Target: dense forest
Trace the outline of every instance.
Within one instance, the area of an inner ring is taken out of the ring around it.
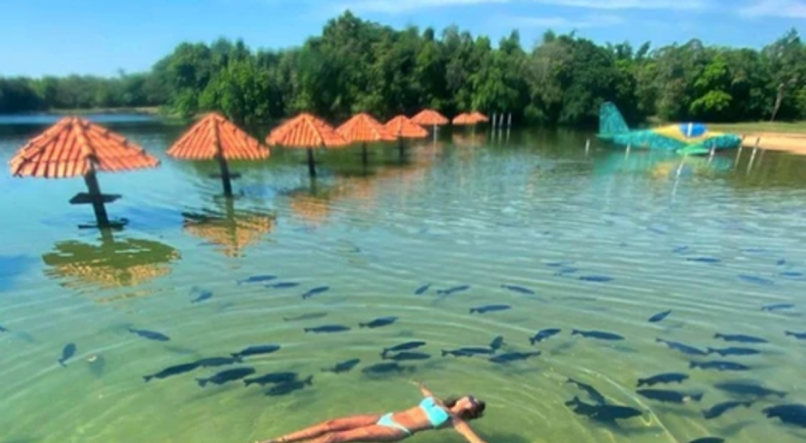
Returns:
[[[220,39],[211,44],[184,43],[154,65],[150,72],[107,78],[73,75],[62,78],[0,78],[0,113],[19,113],[63,109],[161,106],[169,112],[188,117],[202,111],[217,110],[243,125],[261,124],[305,110],[337,122],[360,110],[385,118],[400,113],[411,114],[427,106],[451,115],[464,111],[511,112],[514,120],[552,125],[585,125],[595,123],[601,101],[614,100],[633,123],[654,116],[666,121],[692,120],[713,122],[805,119],[806,115],[806,47],[794,29],[760,50],[705,46],[700,40],[652,49],[649,42],[636,49],[628,43],[598,45],[573,33],[561,35],[549,31],[530,49],[524,49],[517,30],[494,46],[490,39],[449,27],[439,35],[432,29],[407,28],[400,31],[358,18],[348,12],[328,22],[320,36],[309,38],[301,47],[277,51],[251,50],[243,42]]]

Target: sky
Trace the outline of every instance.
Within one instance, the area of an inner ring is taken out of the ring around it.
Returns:
[[[489,35],[494,42],[518,28],[524,47],[531,47],[547,29],[563,32],[577,31],[578,35],[600,42],[630,42],[637,45],[649,40],[656,46],[698,38],[709,44],[732,46],[760,47],[773,41],[793,27],[802,33],[806,27],[806,0],[68,0],[0,0],[0,76],[29,76],[83,74],[110,76],[119,73],[145,71],[182,41],[210,42],[219,37],[242,38],[252,48],[282,48],[302,45],[307,37],[319,34],[327,21],[348,10],[365,19],[400,28],[410,25],[440,29],[453,24],[477,34]]]

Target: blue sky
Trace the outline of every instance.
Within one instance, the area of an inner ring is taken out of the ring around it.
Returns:
[[[649,40],[658,45],[698,38],[712,44],[759,47],[774,40],[792,27],[802,32],[806,23],[806,0],[129,0],[3,0],[0,12],[0,75],[63,75],[71,73],[113,75],[120,69],[130,72],[146,70],[181,41],[211,41],[218,37],[243,38],[250,47],[278,48],[299,45],[309,36],[319,34],[324,23],[348,8],[363,18],[398,27],[414,24],[421,27],[432,26],[439,29],[454,23],[475,33],[489,35],[496,41],[514,29],[520,29],[524,46],[529,46],[549,28],[559,31],[577,30],[579,34],[597,41],[629,41],[637,44]]]

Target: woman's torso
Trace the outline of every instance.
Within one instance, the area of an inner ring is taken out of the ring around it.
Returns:
[[[434,429],[431,419],[422,404],[403,411],[397,412],[392,414],[392,419],[398,424],[407,428],[411,433],[415,433],[421,431],[429,429]],[[439,423],[439,427],[451,420],[448,418]],[[435,406],[443,411],[444,409],[438,406]],[[445,411],[445,412],[446,417],[450,415]]]

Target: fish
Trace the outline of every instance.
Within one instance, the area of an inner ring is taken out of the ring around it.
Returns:
[[[599,391],[589,384],[583,383],[572,378],[568,378],[565,384],[573,384],[583,391],[586,392],[591,399],[595,403],[599,405],[603,405],[607,403],[605,398]]]
[[[394,316],[390,316],[388,317],[383,317],[377,318],[369,322],[365,323],[359,323],[359,328],[377,328],[394,324],[399,318]]]
[[[689,250],[690,249],[689,246],[678,246],[672,250],[672,252],[678,254],[683,253]]]
[[[776,263],[777,266],[785,266],[787,262],[786,261],[785,259],[779,259]]]
[[[366,367],[362,369],[362,373],[369,375],[380,374],[386,374],[396,372],[400,373],[408,370],[409,371],[413,370],[413,368],[402,366],[397,362],[387,362],[383,363],[379,363]]]
[[[300,285],[300,283],[294,282],[281,282],[277,283],[266,285],[266,288],[277,289],[287,289],[296,287]]]
[[[316,287],[312,289],[311,289],[302,295],[302,299],[306,299],[311,298],[317,295],[321,294],[330,290],[330,286],[319,286],[321,287]]]
[[[732,362],[724,361],[698,362],[691,361],[689,367],[693,369],[697,368],[705,370],[732,371],[746,371],[751,369],[749,367],[742,364]]]
[[[579,280],[587,282],[591,282],[604,283],[614,280],[612,277],[604,276],[591,275],[589,276],[581,276],[580,275]]]
[[[77,348],[74,343],[70,343],[65,345],[62,351],[61,358],[57,361],[61,366],[66,367],[66,362],[76,354]]]
[[[723,357],[732,356],[743,356],[756,355],[761,353],[761,351],[750,348],[746,348],[731,347],[727,348],[720,349],[714,348],[708,348],[708,354],[717,354]]]
[[[755,337],[747,335],[737,334],[732,335],[730,334],[726,334],[716,333],[714,336],[715,339],[721,339],[727,342],[735,342],[744,343],[759,344],[768,343],[768,341],[762,338]]]
[[[687,261],[700,263],[713,264],[720,263],[722,259],[711,257],[689,257],[691,258],[687,258]]]
[[[276,373],[270,373],[254,378],[244,379],[245,386],[249,386],[253,384],[257,384],[262,386],[268,384],[276,384],[292,382],[298,379],[299,374],[295,372],[278,372]]]
[[[494,351],[501,349],[504,343],[504,337],[502,336],[496,336],[491,342],[489,346],[489,348],[493,350]]]
[[[201,366],[196,362],[184,364],[169,367],[155,374],[149,375],[143,377],[146,383],[153,379],[162,379],[177,375],[186,373],[191,372],[199,368]]]
[[[430,283],[427,284],[420,287],[415,291],[415,295],[422,295],[428,291],[431,288],[432,284]]]
[[[197,294],[197,297],[191,300],[191,304],[197,304],[205,301],[211,299],[214,295],[212,291],[198,288],[193,288],[190,295]]]
[[[491,355],[495,353],[495,349],[484,347],[465,347],[452,350],[442,350],[441,352],[443,357],[450,355],[456,357],[471,357],[477,355]]]
[[[310,320],[324,318],[329,314],[326,312],[315,312],[313,313],[302,314],[294,317],[283,317],[283,321],[288,322],[292,322]]]
[[[231,354],[233,358],[238,358],[257,355],[264,354],[270,354],[278,351],[281,349],[281,345],[269,344],[267,345],[260,345],[250,346],[237,353]]]
[[[404,351],[389,357],[383,357],[386,359],[396,361],[411,361],[431,359],[431,355],[425,353],[417,352]]]
[[[651,323],[657,323],[662,321],[669,316],[672,312],[672,310],[668,310],[668,311],[661,312],[652,316],[647,320]]]
[[[245,279],[237,282],[238,285],[241,285],[245,283],[261,283],[277,279],[277,276],[271,275],[255,275],[257,276],[252,276]]]
[[[696,402],[700,402],[704,395],[703,393],[693,394],[669,390],[649,389],[638,389],[636,392],[643,397],[661,402],[667,403],[684,404],[692,401]]]
[[[742,274],[737,277],[743,281],[749,283],[767,286],[773,285],[773,281],[765,278],[756,276]]]
[[[473,308],[469,310],[470,314],[476,313],[483,314],[490,312],[496,312],[503,311],[511,309],[511,305],[496,304],[498,305],[486,305]]]
[[[695,440],[689,443],[723,443],[726,441],[722,438],[716,437],[703,437],[705,438],[700,438]]]
[[[145,330],[134,329],[130,327],[128,328],[129,332],[150,340],[164,342],[170,341],[169,337],[161,333],[153,331]]]
[[[580,269],[579,268],[569,267],[564,267],[554,274],[556,276],[566,276],[564,275],[574,274],[580,271]]]
[[[762,412],[769,418],[779,418],[783,423],[787,424],[796,425],[802,427],[806,427],[806,405],[798,404],[788,404],[786,405],[782,405],[765,408]]]
[[[805,333],[801,333],[789,331],[785,331],[785,336],[789,337],[793,337],[798,340],[806,340],[806,331]]]
[[[7,328],[6,328],[1,325],[0,326],[0,333],[9,332]]]
[[[779,275],[786,277],[803,277],[804,275],[804,273],[795,271],[787,271],[783,272]]]
[[[354,359],[348,360],[343,362],[337,363],[334,367],[322,369],[323,372],[332,372],[337,374],[351,371],[354,367],[358,365],[361,361],[358,357]]]
[[[560,333],[562,329],[556,328],[546,329],[540,331],[536,333],[533,337],[529,338],[530,345],[534,345],[550,338]]]
[[[550,262],[545,264],[546,267],[553,268],[560,268],[574,263],[574,261],[566,261],[562,262]]]
[[[787,310],[796,308],[795,304],[789,303],[779,303],[777,304],[770,304],[763,306],[761,310],[767,312],[772,312],[782,310]]]
[[[385,348],[380,355],[383,357],[390,352],[396,352],[410,350],[418,348],[426,345],[426,341],[411,341],[396,345],[389,348]]]
[[[727,401],[718,404],[714,406],[709,409],[702,411],[703,417],[707,420],[709,420],[717,418],[729,411],[736,408],[741,407],[749,408],[755,403],[751,401]]]
[[[306,333],[310,332],[315,333],[335,333],[348,331],[352,328],[346,326],[340,325],[325,325],[311,328],[304,328],[304,332]]]
[[[598,331],[583,331],[574,329],[571,335],[580,335],[585,338],[592,338],[601,340],[612,341],[619,341],[624,340],[624,337],[613,333]]]
[[[675,350],[687,355],[702,356],[707,356],[708,352],[699,349],[682,343],[672,341],[668,341],[657,337],[656,342],[665,344],[669,349]]]
[[[490,358],[489,361],[493,363],[504,364],[513,362],[526,360],[531,357],[536,357],[541,355],[541,351],[536,351],[534,352],[512,352],[498,355]]]
[[[458,286],[443,290],[439,290],[438,289],[437,294],[446,295],[450,295],[455,293],[460,292],[466,291],[470,289],[470,285],[461,285],[463,286]]]
[[[513,285],[501,284],[501,288],[505,289],[522,294],[529,295],[535,295],[535,292],[532,290],[521,286]]]
[[[607,423],[613,423],[617,420],[633,418],[644,415],[641,411],[631,407],[611,405],[593,405],[582,402],[578,397],[574,397],[571,401],[565,403],[568,407],[573,407],[573,410],[576,414],[586,416],[595,421]]]
[[[242,358],[240,356],[236,357],[217,357],[207,358],[201,359],[196,362],[200,367],[217,367],[230,365],[242,362]]]
[[[256,372],[255,369],[251,367],[243,367],[241,368],[229,369],[218,373],[206,379],[200,378],[196,380],[200,387],[205,387],[208,383],[212,383],[216,385],[222,385],[226,383],[242,379]]]
[[[717,389],[734,394],[764,398],[774,396],[781,398],[785,398],[788,394],[785,392],[769,389],[757,384],[740,382],[721,382],[714,385]]]
[[[643,379],[638,379],[637,387],[647,386],[651,387],[657,384],[665,384],[676,383],[680,384],[690,378],[690,376],[686,374],[680,373],[666,373],[662,374]]]
[[[311,386],[313,379],[313,375],[312,375],[303,380],[299,380],[278,384],[268,390],[266,393],[267,396],[277,396],[286,395],[298,390],[302,390],[307,386]]]

